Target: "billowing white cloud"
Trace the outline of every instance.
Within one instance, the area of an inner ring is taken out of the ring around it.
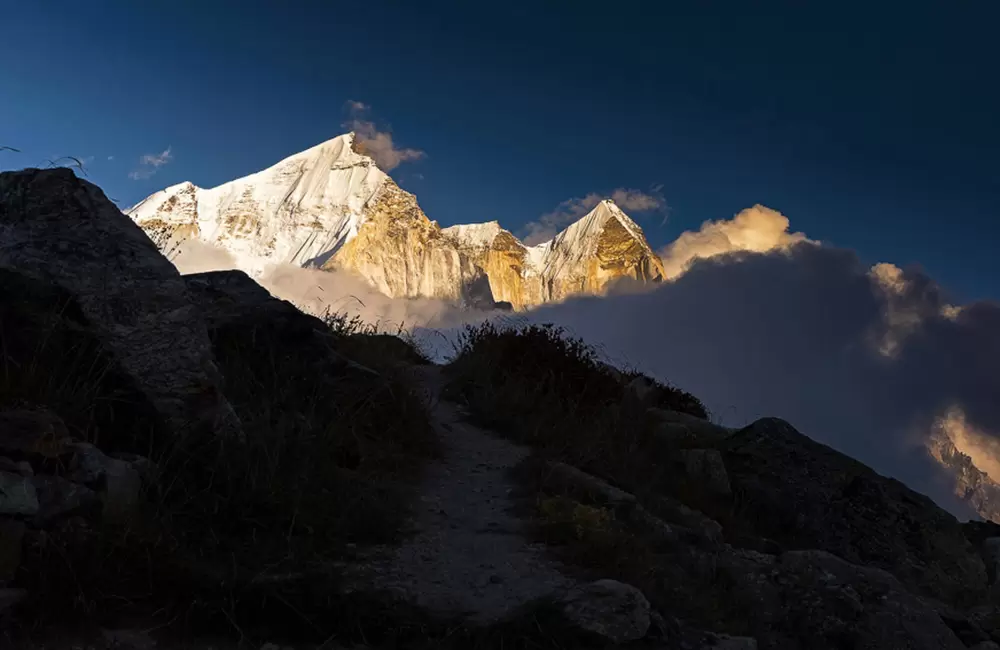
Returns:
[[[552,239],[562,229],[590,212],[600,201],[610,198],[625,212],[645,212],[664,209],[665,205],[664,199],[659,192],[659,187],[654,187],[649,193],[634,189],[618,188],[607,195],[596,193],[590,193],[582,197],[571,198],[562,202],[552,211],[542,215],[535,222],[530,222],[523,227],[523,240],[526,245],[533,246]]]
[[[678,277],[696,260],[739,251],[764,252],[774,249],[785,249],[799,242],[809,241],[802,232],[789,233],[789,219],[779,212],[761,205],[756,205],[740,212],[729,220],[705,221],[697,232],[687,231],[660,252],[667,278]]]
[[[162,166],[168,164],[173,158],[170,146],[162,152],[154,154],[144,154],[140,159],[138,168],[129,173],[129,178],[134,180],[147,179],[153,176]]]
[[[411,148],[397,148],[390,130],[380,130],[372,120],[365,118],[371,107],[361,101],[350,100],[344,105],[351,117],[341,125],[354,132],[356,143],[361,152],[373,158],[380,169],[388,172],[405,162],[419,160],[426,156],[425,152]]]
[[[804,236],[797,242],[762,253],[744,251],[696,260],[670,282],[648,291],[601,297],[576,298],[527,313],[527,320],[559,324],[604,351],[613,362],[630,364],[694,393],[706,402],[716,419],[735,427],[765,416],[783,417],[807,435],[903,481],[959,514],[968,514],[954,501],[954,478],[927,454],[926,441],[940,415],[953,407],[963,410],[965,427],[979,433],[963,443],[990,471],[1000,429],[1000,382],[995,371],[1000,365],[1000,304],[975,302],[948,316],[943,291],[917,270],[906,270],[894,278],[908,289],[886,294],[877,273],[863,265],[853,252],[807,243]],[[898,338],[892,356],[885,356],[882,345],[888,325],[903,323],[908,335]],[[892,313],[916,314],[900,321]]]

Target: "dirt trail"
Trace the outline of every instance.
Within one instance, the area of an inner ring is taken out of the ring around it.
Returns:
[[[522,522],[511,513],[513,485],[506,472],[527,455],[528,450],[495,436],[464,420],[460,406],[439,399],[443,381],[439,367],[420,368],[419,380],[426,389],[434,420],[444,447],[442,458],[429,465],[420,486],[421,494],[410,521],[411,533],[399,547],[374,549],[353,571],[365,586],[390,591],[405,601],[441,616],[463,615],[476,624],[492,621],[525,602],[574,585],[550,559],[546,558],[540,545],[528,543],[522,533]]]

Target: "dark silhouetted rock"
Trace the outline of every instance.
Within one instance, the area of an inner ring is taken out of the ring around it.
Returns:
[[[0,515],[8,515],[33,516],[39,512],[39,498],[34,484],[31,478],[18,474],[0,471]]]
[[[759,536],[772,538],[786,548],[818,548],[835,554],[851,562],[886,569],[915,591],[952,603],[972,603],[986,592],[986,570],[978,552],[967,540],[958,521],[927,498],[895,480],[882,477],[864,465],[797,432],[790,424],[773,417],[755,422],[719,444],[734,492],[739,491]]]
[[[31,479],[37,492],[38,502],[38,511],[32,522],[35,526],[46,527],[59,520],[78,515],[93,518],[101,511],[101,501],[96,492],[85,486],[56,476],[37,475]]]
[[[97,187],[76,177],[70,169],[47,169],[0,173],[0,268],[58,286],[72,296],[91,329],[148,398],[168,431],[176,434],[191,431],[229,435],[240,433],[239,421],[219,389],[219,378],[203,322],[188,298],[184,282],[172,264],[162,256],[142,230],[118,210]]]
[[[776,562],[762,564],[758,570],[747,572],[732,589],[745,599],[744,606],[750,609],[748,616],[761,647],[781,649],[839,650],[843,648],[870,650],[901,648],[917,650],[961,650],[965,645],[933,607],[908,591],[894,576],[880,569],[854,565],[822,550],[785,552]]]
[[[676,411],[656,408],[649,408],[647,417],[650,421],[650,430],[655,439],[666,448],[702,448],[714,446],[733,434],[733,430],[712,423],[704,419]]]
[[[715,495],[728,495],[732,493],[725,465],[720,452],[714,449],[691,449],[679,451],[678,455],[686,476]]]

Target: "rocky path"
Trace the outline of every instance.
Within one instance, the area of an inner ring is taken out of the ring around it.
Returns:
[[[355,570],[365,587],[390,591],[405,601],[440,616],[463,616],[476,623],[490,622],[523,603],[571,586],[573,582],[564,576],[538,545],[529,543],[521,532],[522,523],[511,513],[513,485],[507,472],[529,452],[466,421],[458,405],[439,399],[443,381],[439,367],[431,366],[419,371],[444,448],[443,457],[428,466],[420,487],[422,495],[414,508],[410,534],[399,547],[377,549]]]

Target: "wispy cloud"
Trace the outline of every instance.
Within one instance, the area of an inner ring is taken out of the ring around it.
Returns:
[[[421,150],[410,148],[397,148],[393,140],[393,136],[389,130],[380,130],[373,121],[367,118],[371,106],[359,101],[350,100],[344,105],[351,118],[341,124],[355,133],[356,143],[360,151],[374,159],[379,168],[385,171],[390,171],[403,163],[424,158],[426,154]]]
[[[348,100],[346,103],[346,107],[351,114],[356,115],[370,110],[370,105],[364,103],[364,102],[353,100]]]
[[[107,157],[108,162],[109,161],[111,161],[115,160],[115,156],[113,155],[111,155]]]
[[[170,146],[163,151],[157,154],[151,153],[145,154],[140,157],[138,168],[129,173],[129,178],[136,180],[147,179],[151,177],[163,166],[170,162],[173,158]]]
[[[576,197],[563,201],[552,211],[542,215],[539,219],[524,226],[524,244],[531,246],[544,242],[552,238],[566,226],[587,214],[602,200],[610,198],[621,208],[627,212],[646,212],[664,209],[666,204],[660,190],[662,186],[655,186],[648,192],[634,189],[618,188],[608,194],[590,193],[583,197]]]

